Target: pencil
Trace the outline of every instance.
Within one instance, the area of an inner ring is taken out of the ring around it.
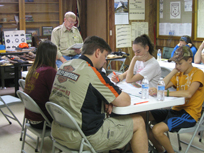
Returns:
[[[149,102],[150,101],[142,101],[144,102],[134,103],[134,105],[136,105],[141,104]]]
[[[120,81],[118,77],[116,76],[117,81],[119,82]],[[113,74],[116,75],[116,74],[113,70]]]

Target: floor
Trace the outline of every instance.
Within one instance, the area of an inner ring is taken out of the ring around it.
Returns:
[[[10,125],[1,113],[0,118],[0,153],[11,153],[20,152],[22,143],[20,140],[21,127],[20,126],[16,121],[11,120],[12,124]],[[10,108],[21,122],[22,122],[24,113],[24,107],[22,103],[18,103],[18,104],[11,105],[9,106]],[[26,141],[25,148],[26,152],[29,153],[35,152],[34,147],[35,147],[35,143],[32,139],[28,138]],[[43,148],[43,153],[51,153],[52,143],[51,139],[49,138],[45,138],[45,140]],[[177,138],[175,133],[170,133],[170,139],[173,146],[176,151],[178,148],[177,142]],[[193,144],[203,149],[204,149],[204,137],[202,142],[199,142],[199,137],[197,134],[194,140]],[[14,95],[14,89],[12,88],[8,88],[4,90],[0,90],[0,95],[6,94],[10,94]],[[180,135],[182,141],[190,142],[189,141],[192,135],[191,133],[187,134],[184,134]],[[203,151],[198,150],[192,147],[189,148],[191,149],[187,152],[190,153],[203,153]],[[182,144],[182,149],[181,153],[183,153],[188,145]],[[6,113],[8,113],[7,109],[3,108],[2,109]],[[36,137],[31,133],[29,134],[34,137]],[[59,152],[59,149],[54,152]]]

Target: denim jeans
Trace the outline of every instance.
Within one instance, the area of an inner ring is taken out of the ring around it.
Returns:
[[[63,55],[63,56],[66,60],[70,60],[79,58],[81,55],[82,54],[77,55],[79,54],[72,56],[67,56]],[[62,65],[62,62],[60,60],[56,60],[56,64],[58,68]]]

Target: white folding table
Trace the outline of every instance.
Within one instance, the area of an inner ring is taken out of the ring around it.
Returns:
[[[149,96],[149,99],[141,99],[141,88],[137,88],[133,85],[124,81],[122,81],[117,84],[122,90],[130,95],[131,99],[131,105],[123,107],[117,107],[113,106],[113,110],[112,111],[113,113],[122,115],[129,114],[137,113],[142,112],[147,112],[146,119],[146,129],[148,134],[149,132],[149,128],[148,124],[149,120],[149,115],[148,111],[155,110],[153,109],[158,109],[175,106],[176,105],[183,105],[185,102],[185,98],[183,97],[165,97],[165,100],[163,101],[158,101],[156,98],[156,97]],[[154,151],[154,149],[150,144],[149,147],[149,151]]]

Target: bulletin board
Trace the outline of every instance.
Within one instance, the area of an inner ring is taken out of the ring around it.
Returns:
[[[193,7],[194,11],[192,12],[196,12],[194,14],[194,40],[197,41],[203,41],[204,39],[204,16],[203,18],[204,12],[204,0],[194,0],[194,9]]]
[[[172,39],[178,39],[183,35],[187,35],[192,36],[192,29],[193,21],[192,23],[193,17],[192,11],[193,1],[195,0],[157,0],[157,38],[166,39],[167,39],[171,36]]]

